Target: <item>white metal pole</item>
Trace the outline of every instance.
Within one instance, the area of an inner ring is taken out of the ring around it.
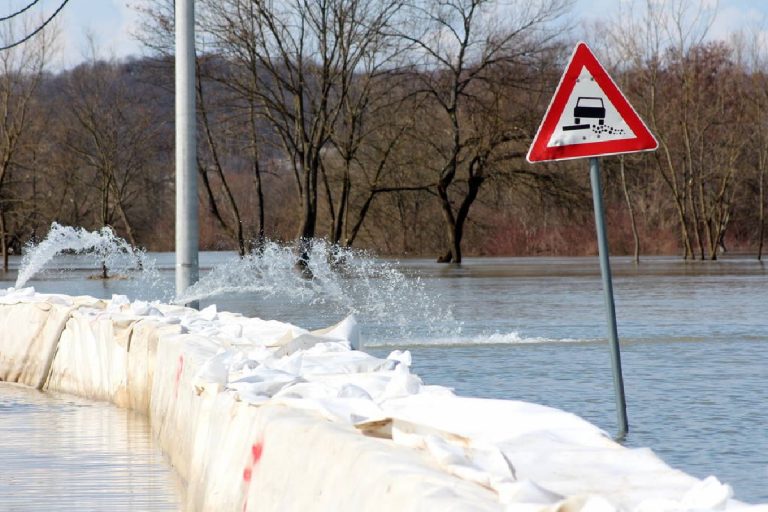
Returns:
[[[198,251],[199,235],[198,212],[196,148],[196,112],[195,95],[194,0],[175,0],[175,98],[176,120],[176,287],[177,296],[198,280]]]

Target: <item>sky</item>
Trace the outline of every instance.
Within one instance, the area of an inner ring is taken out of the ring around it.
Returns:
[[[717,7],[718,14],[709,33],[713,39],[724,39],[730,34],[748,25],[758,23],[764,25],[768,31],[768,0],[705,0],[710,4]],[[608,17],[614,12],[621,0],[575,0],[574,12],[580,19],[591,20]],[[666,0],[653,0],[660,3]]]
[[[89,38],[95,42],[98,56],[102,58],[123,58],[127,56],[141,54],[142,50],[141,44],[133,37],[139,22],[139,15],[132,7],[138,0],[69,0],[57,18],[60,35],[57,67],[65,68],[73,66],[90,56],[90,47]],[[41,0],[25,13],[26,21],[35,26],[39,25],[40,20],[48,18],[61,4],[63,0]],[[0,17],[4,17],[31,3],[34,0],[0,0]]]
[[[132,35],[137,29],[140,17],[132,6],[149,0],[70,0],[58,18],[61,33],[60,54],[57,59],[57,67],[62,68],[70,67],[82,61],[89,53],[88,33],[96,43],[99,58],[123,58],[127,56],[141,54],[142,48]],[[706,0],[719,5],[719,14],[710,32],[712,37],[720,38],[744,26],[765,20],[765,30],[768,30],[768,0]],[[577,19],[588,21],[604,17],[614,11],[620,0],[575,0],[574,13]],[[46,18],[61,4],[62,0],[39,0],[37,4],[28,11],[31,21]],[[32,2],[34,0],[0,0],[0,18]]]
[[[99,48],[105,58],[114,57],[121,58],[129,55],[141,53],[141,45],[132,34],[136,32],[140,16],[131,6],[137,2],[131,0],[70,0],[61,14],[61,32],[65,39],[64,44],[66,51],[74,61],[81,60],[83,54],[88,52],[88,38],[86,34],[91,33]],[[46,12],[59,6],[61,0],[44,0]]]

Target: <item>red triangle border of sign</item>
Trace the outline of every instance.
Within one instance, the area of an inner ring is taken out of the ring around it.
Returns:
[[[544,161],[561,160],[654,150],[659,144],[594,55],[584,42],[578,43],[562,77],[528,153],[527,160],[532,163]],[[553,147],[546,147],[559,121],[576,84],[581,71],[585,66],[598,85],[634,134],[635,138],[577,144]]]

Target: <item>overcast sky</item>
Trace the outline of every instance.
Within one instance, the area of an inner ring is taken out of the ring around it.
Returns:
[[[710,36],[715,39],[724,38],[729,34],[734,32],[747,25],[762,24],[768,25],[768,0],[707,0],[708,3],[718,7],[718,15],[710,31]],[[604,18],[616,9],[619,0],[576,0],[574,12],[580,17],[586,19]],[[663,3],[666,0],[655,0]]]
[[[71,66],[81,61],[89,52],[86,34],[90,33],[97,44],[100,56],[105,58],[114,57],[120,58],[141,52],[141,45],[135,41],[131,33],[135,31],[139,15],[130,7],[136,0],[70,0],[56,19],[60,30],[61,66]],[[39,20],[48,18],[64,0],[41,0],[24,14],[27,23],[38,26]],[[31,3],[34,0],[0,0],[0,17],[4,17]]]
[[[66,67],[81,61],[88,51],[85,34],[90,32],[95,37],[101,57],[115,57],[120,58],[141,52],[141,45],[134,40],[131,33],[135,31],[138,21],[138,14],[130,7],[138,1],[147,0],[70,0],[59,17],[59,26],[61,30],[62,48],[59,65]],[[723,37],[743,26],[768,19],[768,0],[719,0],[719,16],[711,30],[712,37]],[[575,15],[584,20],[604,18],[615,8],[619,0],[575,0]],[[28,11],[35,19],[46,18],[61,4],[62,0],[41,0]],[[0,18],[32,2],[32,0],[0,0]],[[708,0],[715,4],[718,0]]]

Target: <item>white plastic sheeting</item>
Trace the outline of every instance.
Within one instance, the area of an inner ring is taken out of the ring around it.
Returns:
[[[210,308],[200,311],[115,297],[111,301],[36,294],[30,289],[0,291],[0,379],[105,400],[146,413],[164,451],[188,485],[187,508],[199,510],[479,510],[591,512],[636,511],[768,510],[768,506],[748,506],[731,499],[731,488],[712,477],[701,481],[669,467],[647,449],[626,449],[617,444],[596,427],[569,413],[530,403],[457,397],[447,388],[426,385],[410,371],[410,353],[396,351],[384,360],[351,349],[357,342],[357,326],[352,318],[326,330],[310,332],[285,323],[248,318]]]
[[[58,342],[71,310],[78,305],[96,304],[100,301],[92,298],[56,296],[51,295],[43,299],[36,296],[33,289],[28,288],[20,290],[0,290],[0,340],[3,344],[0,348],[0,381],[15,382],[40,389],[48,376]]]

